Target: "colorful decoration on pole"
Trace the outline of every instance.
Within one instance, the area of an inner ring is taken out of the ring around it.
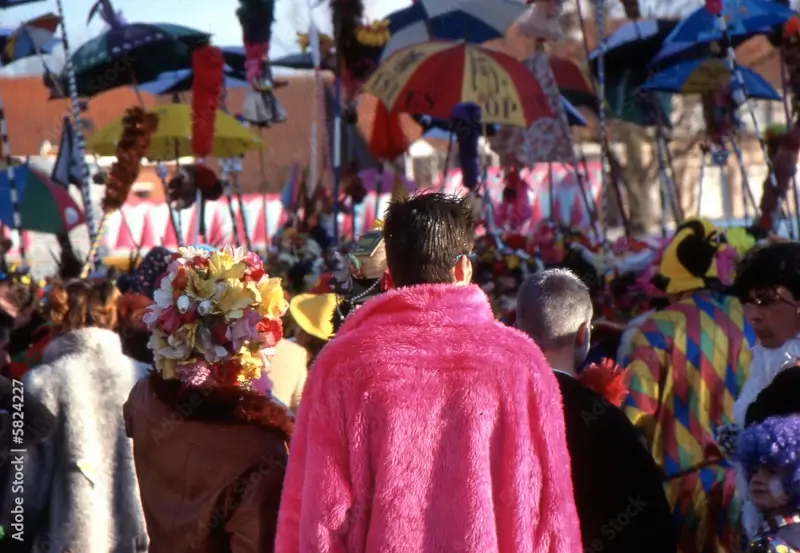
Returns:
[[[216,115],[222,93],[224,74],[224,62],[221,49],[210,46],[205,46],[194,51],[192,60],[194,77],[192,89],[192,148],[194,155],[198,158],[205,158],[212,154]]]
[[[517,21],[519,29],[523,34],[543,40],[555,42],[560,41],[563,36],[563,29],[560,20],[561,15],[563,11],[563,0],[528,0],[529,8]]]
[[[109,175],[104,198],[102,204],[105,213],[110,213],[120,209],[126,200],[139,174],[141,162],[149,147],[151,135],[158,129],[158,117],[152,113],[148,113],[141,107],[135,106],[127,109],[123,124],[123,133],[118,143],[116,155],[117,161],[113,164]]]
[[[471,191],[475,190],[479,181],[480,169],[478,155],[478,149],[481,126],[481,117],[482,111],[480,106],[474,103],[462,102],[454,106],[451,113],[453,132],[458,143],[458,153],[459,163],[462,170],[463,185]]]
[[[198,191],[202,201],[216,201],[223,195],[224,185],[213,170],[203,165],[183,166],[176,176],[169,180],[167,184],[167,191],[168,201],[175,204],[176,209],[181,210],[190,208],[197,199]]]
[[[389,40],[390,34],[387,22],[364,23],[364,6],[362,0],[332,0],[331,5],[336,55],[339,59],[339,74],[343,87],[345,107],[343,117],[346,122],[353,124],[357,119],[355,101],[364,84],[376,69],[381,50]]]
[[[244,100],[243,115],[246,121],[253,125],[264,127],[285,121],[285,113],[274,94],[274,85],[268,62],[275,8],[275,0],[240,0],[240,7],[235,12],[242,28],[245,51],[245,66],[247,79],[253,89]]]

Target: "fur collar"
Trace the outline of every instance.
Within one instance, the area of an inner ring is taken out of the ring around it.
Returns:
[[[419,326],[427,321],[440,326],[471,324],[483,324],[494,321],[494,317],[489,300],[483,291],[476,285],[463,286],[450,284],[424,284],[413,286],[397,288],[372,298],[346,320],[337,334],[339,336],[357,331],[365,325],[380,325],[382,320],[391,320],[391,326],[401,325]]]
[[[95,357],[123,357],[121,341],[119,336],[115,331],[94,327],[88,327],[78,330],[72,331],[60,336],[54,337],[45,349],[42,360],[43,363],[50,363],[63,356],[79,354]]]

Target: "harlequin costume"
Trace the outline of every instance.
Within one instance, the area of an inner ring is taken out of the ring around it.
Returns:
[[[664,291],[675,299],[671,305],[648,316],[635,331],[621,361],[630,373],[630,393],[624,404],[627,415],[643,433],[654,459],[664,472],[665,491],[680,531],[679,548],[680,553],[720,553],[734,550],[738,544],[739,505],[735,497],[735,474],[715,441],[715,428],[731,423],[733,404],[744,383],[751,358],[750,348],[755,342],[754,332],[745,319],[742,305],[737,299],[712,289],[731,276],[730,250],[717,230],[705,220],[692,219],[679,226],[673,239],[664,251],[659,267],[658,281]]]

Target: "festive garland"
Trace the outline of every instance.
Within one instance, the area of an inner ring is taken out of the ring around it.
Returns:
[[[192,60],[193,70],[192,103],[192,151],[197,158],[204,158],[212,154],[216,114],[219,107],[224,75],[224,62],[221,49],[210,46],[204,46],[194,51]]]
[[[118,210],[125,202],[132,187],[138,176],[142,160],[145,156],[150,144],[151,135],[158,129],[158,118],[156,114],[146,112],[143,108],[137,106],[127,109],[123,122],[123,133],[117,145],[116,160],[111,169],[106,186],[106,192],[102,204],[104,211],[111,212]]]

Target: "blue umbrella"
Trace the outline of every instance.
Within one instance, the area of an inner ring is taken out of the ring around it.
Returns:
[[[640,88],[645,90],[683,94],[701,94],[718,90],[720,84],[731,80],[731,73],[724,61],[716,58],[679,63],[651,77]],[[742,76],[747,97],[757,99],[781,101],[781,96],[766,80],[754,71],[741,67],[740,71]]]
[[[717,17],[709,13],[704,7],[696,10],[683,19],[666,39],[665,43],[682,43],[687,48],[699,43],[708,43],[722,40],[724,35],[730,38],[739,37],[746,37],[768,32],[775,27],[783,24],[796,14],[793,10],[776,2],[768,0],[724,0],[723,11],[727,24],[725,32],[720,28]],[[664,59],[664,54],[659,54],[655,60]]]
[[[11,8],[28,4],[38,2],[43,0],[0,0],[0,9],[4,9]]]
[[[388,18],[391,37],[383,51],[382,59],[398,50],[411,45],[436,39],[463,40],[473,43],[482,43],[504,37],[508,28],[526,11],[526,4],[513,0],[462,0],[458,2],[451,0],[420,0],[411,6],[389,14]]]
[[[173,71],[160,74],[156,80],[150,81],[139,86],[140,91],[149,93],[155,95],[164,95],[190,91],[193,83],[193,72],[188,68],[183,70]],[[240,88],[245,88],[250,86],[245,79],[245,75],[236,72],[226,66],[225,69],[225,87],[229,89]]]

